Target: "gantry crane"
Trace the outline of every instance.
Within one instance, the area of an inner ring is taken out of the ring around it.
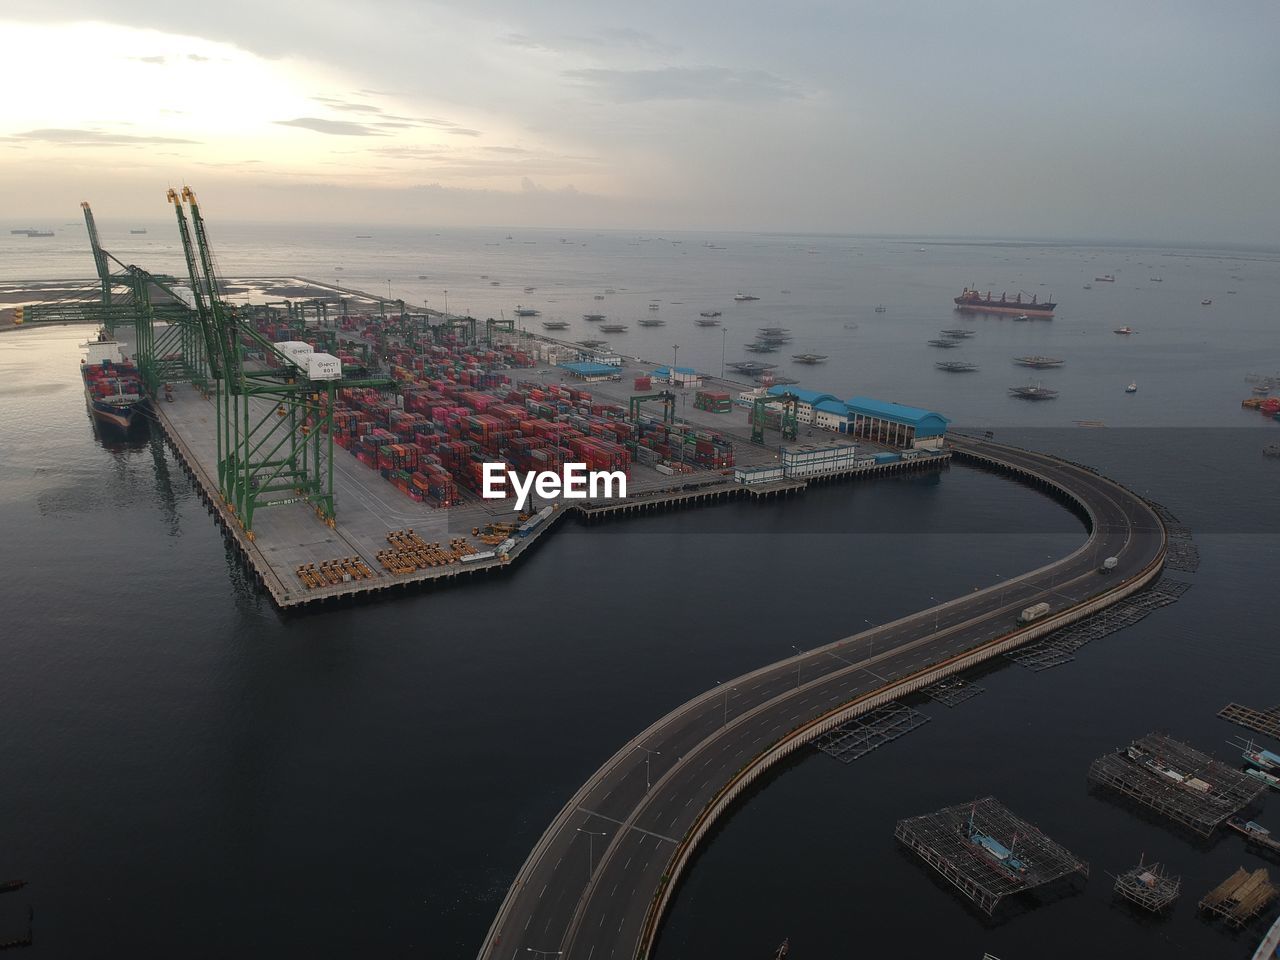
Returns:
[[[485,323],[486,337],[486,344],[492,347],[494,331],[499,329],[503,330],[514,335],[515,331],[515,323],[514,319],[505,317],[505,314],[502,319],[488,318]]]
[[[672,425],[675,421],[675,407],[677,396],[671,391],[665,390],[657,393],[632,396],[629,401],[629,418],[633,423],[638,425],[641,405],[645,402],[654,401],[660,401],[663,405],[663,422]]]
[[[769,404],[778,403],[782,404],[780,428],[783,440],[795,441],[798,437],[798,411],[799,397],[792,393],[786,392],[776,395],[767,395],[756,398],[753,403],[751,420],[752,428],[751,442],[764,443],[766,420],[766,409]]]
[[[120,325],[132,325],[135,334],[134,357],[147,390],[154,395],[162,383],[185,380],[202,383],[207,373],[205,347],[200,341],[200,328],[193,312],[176,289],[177,282],[174,278],[151,273],[135,265],[125,263],[102,247],[90,204],[86,201],[81,203],[97,273],[96,302],[86,302],[87,291],[76,291],[64,300],[35,304],[25,310],[24,323],[97,323],[113,335]],[[160,290],[161,296],[153,298],[153,290]],[[112,272],[112,263],[120,268]]]
[[[216,384],[219,493],[251,540],[257,507],[303,500],[311,504],[319,518],[333,527],[336,515],[333,488],[333,417],[338,389],[369,386],[383,388],[394,386],[388,379],[316,379],[300,362],[240,319],[236,310],[222,298],[215,262],[197,199],[190,187],[184,186],[180,194],[171,189],[167,197],[174,206],[186,261],[196,299],[196,312],[213,360],[210,364]],[[261,364],[246,357],[250,351],[263,357]]]

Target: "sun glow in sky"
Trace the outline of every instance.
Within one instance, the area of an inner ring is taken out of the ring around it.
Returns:
[[[162,180],[178,170],[196,172],[200,167],[237,168],[256,176],[272,171],[292,177],[341,178],[372,186],[404,186],[418,181],[430,161],[452,154],[454,179],[464,187],[486,186],[485,170],[463,170],[470,145],[460,151],[450,142],[481,135],[457,121],[415,115],[413,107],[388,94],[358,89],[361,81],[338,66],[295,58],[266,59],[232,45],[179,34],[96,23],[60,26],[11,24],[0,26],[11,45],[7,69],[33,80],[6,109],[8,163],[27,164],[29,170],[67,164],[72,170],[86,165],[137,174],[149,171]]]
[[[1264,2],[1238,4],[1228,17],[1195,0],[1059,3],[987,0],[955,5],[881,2],[744,4],[731,0],[623,2],[619,0],[368,0],[357,6],[332,0],[225,0],[181,19],[161,0],[10,0],[2,19],[8,89],[0,115],[0,196],[10,218],[56,216],[86,197],[105,215],[140,216],[171,183],[189,182],[225,217],[272,220],[717,229],[1280,242],[1280,194],[1272,184],[1280,150],[1280,59],[1274,55],[1280,7]]]

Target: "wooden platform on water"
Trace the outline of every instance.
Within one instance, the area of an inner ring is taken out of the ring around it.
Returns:
[[[1218,716],[1238,725],[1280,740],[1280,705],[1266,710],[1260,710],[1232,702],[1220,710]]]
[[[1199,908],[1224,920],[1228,925],[1239,928],[1259,913],[1277,897],[1277,890],[1270,880],[1269,872],[1263,867],[1251,872],[1240,866],[1233,874],[1207,894],[1199,903]]]

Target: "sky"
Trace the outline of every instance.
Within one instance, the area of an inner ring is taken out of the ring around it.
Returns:
[[[724,0],[578,0],[433,2],[429,0],[228,0],[194,7],[144,0],[8,0],[0,12],[8,89],[0,111],[0,217],[71,219],[86,198],[102,216],[164,217],[167,187],[190,182],[210,213],[235,220],[713,230],[1280,243],[1280,6],[1267,2],[969,0],[965,2],[728,2]]]

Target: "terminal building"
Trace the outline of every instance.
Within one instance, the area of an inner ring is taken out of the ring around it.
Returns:
[[[909,449],[934,450],[942,448],[949,420],[936,412],[866,397],[856,397],[843,401],[833,395],[792,386],[776,385],[769,388],[768,393],[773,396],[794,395],[797,399],[797,419],[799,423],[853,436],[886,445]]]
[[[574,362],[561,363],[558,367],[577,379],[587,382],[594,382],[620,379],[619,369],[613,365],[591,361],[578,361]]]
[[[673,369],[668,366],[660,366],[651,371],[649,375],[652,380],[682,387],[702,387],[702,377],[695,368],[678,366]]]

